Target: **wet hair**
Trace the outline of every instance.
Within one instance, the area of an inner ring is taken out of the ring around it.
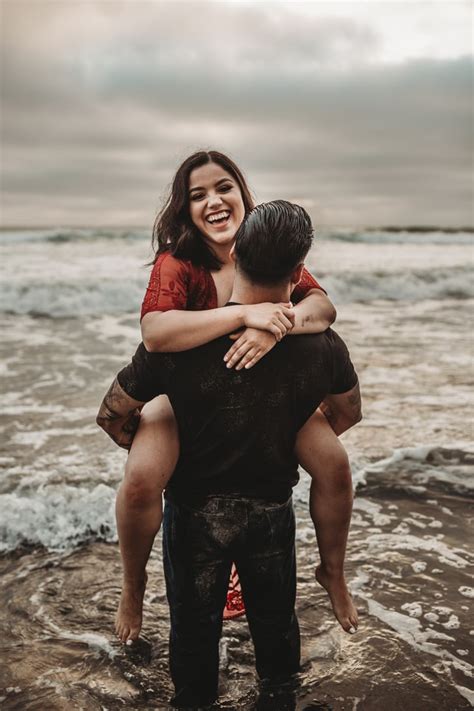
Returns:
[[[314,232],[309,215],[301,206],[282,200],[259,204],[246,217],[237,231],[235,243],[235,252],[237,267],[252,283],[260,285],[275,285],[286,282],[298,266],[303,263],[311,245]]]
[[[173,256],[185,260],[190,260],[193,264],[210,269],[220,269],[222,263],[210,247],[204,241],[200,232],[191,220],[189,206],[189,176],[194,169],[210,163],[215,163],[232,176],[239,186],[246,215],[250,212],[254,206],[253,199],[244,177],[237,165],[227,156],[217,151],[198,151],[187,158],[179,167],[174,177],[169,195],[163,207],[155,219],[153,230],[152,244],[155,251],[154,263],[162,252],[170,252]]]

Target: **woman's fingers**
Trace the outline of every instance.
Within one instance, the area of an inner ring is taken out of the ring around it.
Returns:
[[[288,305],[289,304],[280,304],[281,308],[281,313],[291,322],[292,328],[295,324],[295,313],[292,304]]]
[[[282,314],[279,318],[278,320],[281,325],[285,328],[287,332],[292,329],[294,325],[293,321],[292,321],[284,315]]]
[[[233,346],[231,350],[235,349],[231,356],[227,361],[227,367],[230,368],[234,367],[246,354],[249,350],[254,347],[250,344],[246,342],[236,348]]]
[[[227,352],[224,357],[224,361],[227,363],[234,355],[238,349],[242,346],[243,342],[244,341],[238,340],[235,341],[235,342]]]
[[[282,340],[282,339],[286,333],[286,332],[281,325],[277,325],[273,323],[272,323],[269,329],[269,330],[274,336],[278,342]]]
[[[269,351],[265,351],[259,350],[251,359],[246,361],[245,366],[244,364],[245,369],[249,369],[255,365],[255,364],[261,360],[261,358]]]
[[[240,370],[244,368],[247,368],[249,363],[253,360],[259,351],[258,349],[252,348],[246,353],[236,365],[235,368],[236,370]]]

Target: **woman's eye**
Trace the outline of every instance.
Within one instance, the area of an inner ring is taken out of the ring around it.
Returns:
[[[201,199],[205,196],[203,194],[197,193],[199,194],[194,193],[191,197],[192,202],[193,201],[196,201]]]
[[[220,190],[224,192],[227,192],[232,189],[232,185],[228,184],[229,185],[225,185],[221,186]]]

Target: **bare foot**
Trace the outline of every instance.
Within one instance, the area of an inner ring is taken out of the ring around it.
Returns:
[[[346,632],[353,634],[358,629],[358,617],[357,610],[352,600],[343,575],[332,576],[326,572],[323,567],[320,565],[316,567],[315,576],[318,583],[328,592],[335,617]]]
[[[146,572],[143,581],[137,584],[123,583],[120,601],[115,620],[115,631],[119,639],[124,643],[130,644],[138,639],[141,630],[142,620],[143,600],[148,577]]]

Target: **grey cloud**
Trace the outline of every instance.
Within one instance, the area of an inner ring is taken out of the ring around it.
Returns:
[[[180,160],[197,147],[216,147],[231,153],[241,164],[260,198],[294,197],[314,202],[328,221],[386,222],[409,221],[469,222],[469,149],[472,145],[470,100],[472,68],[471,59],[410,61],[393,67],[368,62],[378,40],[371,27],[344,18],[306,19],[284,6],[226,6],[222,4],[192,3],[201,13],[186,12],[184,4],[136,3],[133,8],[154,8],[149,12],[129,12],[129,3],[114,3],[115,15],[108,3],[88,3],[86,15],[66,4],[46,3],[44,16],[27,3],[8,4],[3,91],[5,99],[3,134],[5,213],[16,219],[22,195],[33,198],[46,215],[70,214],[70,220],[84,223],[84,206],[89,206],[91,220],[113,223],[117,214],[148,218]],[[31,43],[17,40],[31,32]],[[102,210],[95,202],[100,194]]]

